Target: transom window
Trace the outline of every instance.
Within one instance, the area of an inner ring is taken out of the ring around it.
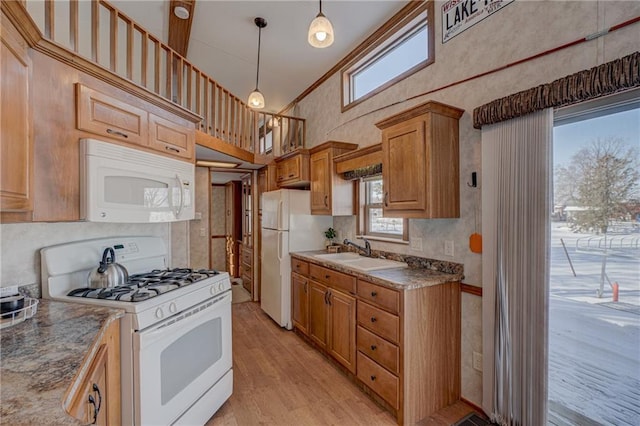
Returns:
[[[402,241],[408,241],[408,220],[401,218],[394,218],[384,217],[383,212],[383,183],[380,175],[372,178],[363,179],[360,185],[360,225],[359,234],[369,237],[379,237],[395,239]]]
[[[378,93],[434,62],[433,35],[433,1],[423,3],[423,4],[403,17],[375,40],[367,48],[342,70],[342,89],[343,111]]]

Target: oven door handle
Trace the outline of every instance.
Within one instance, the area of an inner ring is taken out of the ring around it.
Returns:
[[[166,319],[146,329],[140,331],[140,336],[144,337],[144,342],[151,343],[159,339],[166,338],[173,328],[183,328],[188,325],[187,322],[194,327],[206,321],[200,321],[204,316],[209,315],[230,303],[231,295],[229,291],[228,293],[217,297],[201,304],[192,307],[180,313]],[[201,307],[205,303],[210,303],[211,305],[204,308]],[[230,299],[227,301],[223,300],[226,298]],[[214,306],[215,303],[219,306]]]
[[[176,181],[178,182],[178,186],[180,195],[180,202],[178,207],[176,211],[175,210],[176,219],[178,219],[180,214],[181,213],[184,206],[184,192],[183,183],[178,174],[176,174]]]

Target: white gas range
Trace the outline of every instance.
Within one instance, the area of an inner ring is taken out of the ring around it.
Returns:
[[[231,285],[228,273],[209,270],[168,269],[168,256],[166,247],[161,237],[119,237],[81,241],[43,248],[41,252],[43,298],[120,308],[126,311],[121,323],[122,425],[203,425],[231,395],[233,379],[231,329]],[[126,267],[130,276],[127,286],[104,289],[86,289],[88,273],[97,268],[103,252],[106,247],[113,247],[116,254],[116,262]]]

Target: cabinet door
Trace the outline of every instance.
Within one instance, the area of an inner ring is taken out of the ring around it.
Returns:
[[[309,316],[309,296],[308,279],[296,273],[292,273],[292,318],[294,326],[299,330],[306,335],[308,334]]]
[[[1,32],[0,75],[0,103],[0,170],[0,210],[4,212],[27,212],[33,210],[32,189],[33,165],[32,114],[30,103],[30,86],[31,62],[26,44],[15,28],[3,15]]]
[[[385,214],[389,213],[393,215],[394,210],[418,210],[423,211],[426,207],[426,189],[427,185],[425,168],[429,167],[426,157],[430,154],[426,152],[425,135],[425,121],[419,117],[384,130],[382,135],[383,171],[384,204],[383,209]]]
[[[149,114],[150,132],[149,146],[163,153],[167,153],[179,157],[189,159],[193,158],[195,143],[195,130],[186,126],[181,125],[157,116],[153,114]]]
[[[140,145],[147,145],[149,125],[147,112],[143,110],[77,83],[77,128],[102,136]]]
[[[326,347],[327,337],[327,287],[310,279],[308,286],[309,292],[309,323],[308,327],[309,333],[309,337],[321,347],[324,349]]]
[[[336,360],[349,369],[352,373],[356,372],[356,298],[331,289],[328,299],[329,306],[328,313],[328,329],[327,350]]]
[[[312,154],[310,159],[311,199],[311,214],[331,215],[331,157],[328,149]]]

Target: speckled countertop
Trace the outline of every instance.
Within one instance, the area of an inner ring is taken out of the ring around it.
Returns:
[[[64,398],[68,390],[80,380],[80,371],[88,369],[87,361],[93,357],[98,348],[98,344],[109,324],[124,314],[123,310],[72,303],[59,302],[40,299],[36,315],[16,325],[1,330],[0,347],[0,424],[15,425],[72,425],[83,424],[67,414],[64,408]]]
[[[291,253],[291,255],[306,261],[350,274],[376,284],[401,290],[407,290],[442,284],[448,282],[462,280],[463,276],[461,265],[448,262],[426,259],[422,262],[416,258],[407,259],[401,255],[387,255],[385,258],[401,261],[409,260],[410,267],[387,269],[365,272],[348,267],[347,265],[318,258],[316,254],[327,254],[324,250]],[[447,271],[437,270],[438,267]]]

